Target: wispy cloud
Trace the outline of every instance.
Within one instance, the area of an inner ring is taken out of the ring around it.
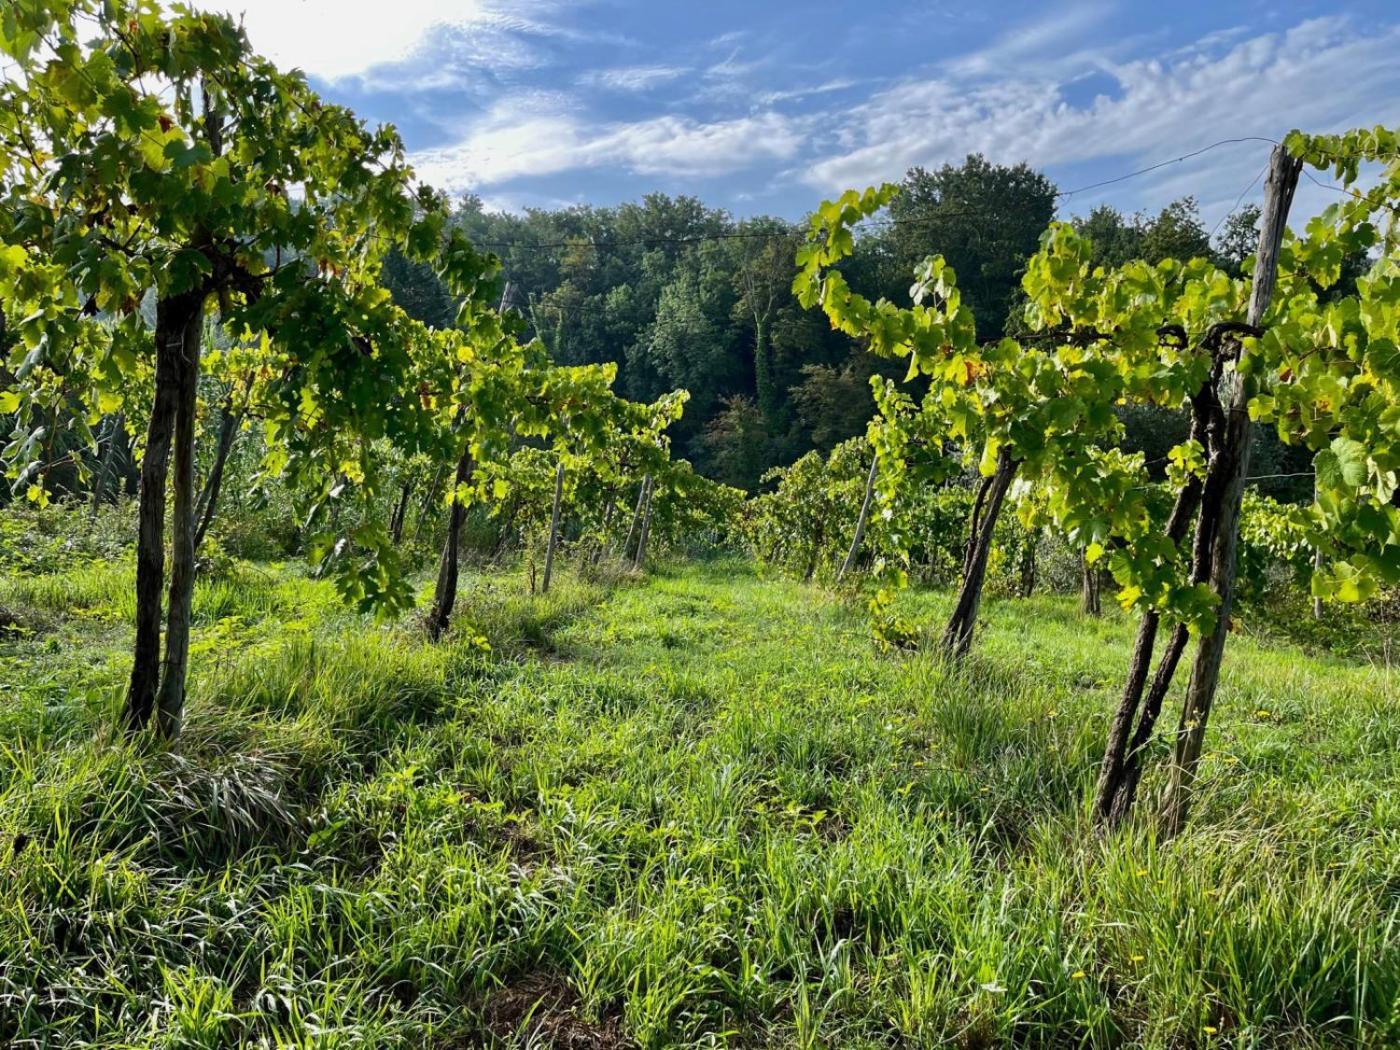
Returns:
[[[1112,12],[1114,5],[1100,0],[1087,0],[1052,12],[1014,27],[996,38],[988,46],[959,56],[947,64],[947,74],[960,78],[1017,75],[1024,75],[1028,63],[1043,68],[1047,58],[1058,65],[1085,53],[1079,42],[1093,37],[1092,29]]]
[[[304,67],[328,92],[373,118],[399,122],[421,172],[446,188],[483,190],[499,201],[572,199],[580,192],[618,197],[646,191],[658,176],[672,189],[703,178],[721,202],[749,202],[796,215],[820,194],[899,176],[912,165],[938,165],[976,151],[1002,163],[1025,159],[1070,186],[1088,183],[1235,136],[1278,136],[1293,126],[1321,130],[1400,118],[1400,18],[1330,16],[1292,23],[1286,10],[1250,21],[1232,10],[1243,0],[1183,0],[1182,19],[1167,23],[1126,0],[910,5],[904,0],[867,0],[871,16],[834,40],[806,14],[800,0],[766,0],[733,29],[692,10],[631,0],[393,0],[387,17],[384,0],[194,0],[204,7],[243,9],[254,44],[282,64]],[[1109,200],[1131,208],[1154,207],[1188,191],[1200,199],[1210,221],[1234,202],[1263,163],[1257,143],[1231,147],[1071,201]],[[1313,190],[1303,187],[1298,206],[1311,206]]]
[[[664,83],[678,79],[691,71],[687,66],[647,65],[603,69],[586,72],[577,79],[580,86],[601,88],[612,91],[632,93],[646,91]]]
[[[671,114],[634,122],[590,123],[575,113],[547,109],[513,100],[498,105],[455,145],[416,153],[412,158],[419,175],[427,181],[453,191],[498,185],[518,178],[554,174],[571,170],[614,166],[634,174],[712,177],[739,171],[756,165],[790,160],[801,148],[805,137],[798,123],[772,112],[731,120],[704,122]]]
[[[395,0],[391,17],[386,14],[381,0],[195,0],[196,6],[242,17],[254,47],[283,66],[297,66],[329,81],[361,72],[373,65],[403,59],[413,51],[430,28],[439,25],[472,26],[494,17],[486,0],[462,0],[448,12],[435,0]]]
[[[897,177],[911,165],[935,165],[977,150],[999,161],[1027,160],[1042,167],[1111,159],[1128,168],[1136,160],[1169,157],[1223,138],[1252,135],[1278,137],[1294,126],[1321,130],[1375,118],[1375,99],[1400,97],[1400,26],[1362,34],[1341,17],[1310,20],[1280,34],[1265,34],[1239,41],[1220,52],[1218,39],[1178,53],[1170,59],[1146,58],[1105,67],[1118,82],[1116,97],[1099,96],[1085,108],[1069,105],[1054,80],[1016,77],[969,85],[947,77],[909,81],[877,95],[843,116],[833,149],[806,170],[806,182],[824,191]],[[1213,153],[1191,166],[1189,180],[1180,169],[1168,169],[1148,182],[1193,193],[1212,206],[1237,195],[1258,167],[1258,152]]]
[[[828,81],[811,87],[765,92],[759,94],[755,100],[762,106],[770,106],[784,102],[799,101],[818,96],[848,90],[870,82],[849,78],[841,78]]]

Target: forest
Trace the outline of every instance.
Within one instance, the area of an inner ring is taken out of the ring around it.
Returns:
[[[794,224],[658,194],[621,206],[497,212],[419,182],[395,128],[370,124],[254,50],[240,21],[154,0],[17,0],[0,11],[0,466],[0,1043],[20,1047],[1396,1046],[1400,1025],[1400,128],[1369,124],[1258,141],[1261,197],[1207,227],[1190,195],[1142,215],[1087,207],[1035,168],[978,155],[832,196]],[[1317,215],[1294,204],[1302,181],[1331,192]]]
[[[571,364],[616,363],[620,391],[642,401],[681,387],[692,396],[685,416],[672,431],[678,449],[706,476],[753,493],[765,472],[863,433],[875,406],[868,396],[870,376],[903,374],[799,304],[792,291],[792,259],[802,230],[778,218],[735,219],[692,198],[652,195],[633,205],[519,213],[486,213],[477,197],[459,202],[451,219],[477,245],[498,255],[514,308],[556,361]],[[998,165],[971,154],[963,164],[908,171],[886,219],[867,229],[845,270],[873,295],[896,300],[907,295],[909,276],[933,243],[964,280],[964,291],[984,333],[995,338],[1020,322],[1020,274],[1057,209],[1058,190],[1047,177],[1024,164]],[[1235,275],[1252,250],[1259,208],[1246,204],[1210,234],[1188,196],[1151,215],[1128,215],[1103,204],[1072,221],[1095,245],[1097,263],[1207,257]],[[428,325],[451,323],[454,300],[431,268],[394,255],[385,262],[385,284],[408,313]],[[1127,447],[1163,452],[1185,434],[1166,414],[1128,419]],[[1303,491],[1279,482],[1268,489],[1281,496]],[[1272,465],[1284,464],[1287,450],[1270,448]],[[1347,268],[1350,280],[1362,270],[1363,252]]]

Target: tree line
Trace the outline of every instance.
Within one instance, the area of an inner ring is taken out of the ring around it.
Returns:
[[[498,255],[528,329],[561,364],[614,363],[621,392],[636,400],[652,400],[671,388],[686,388],[692,396],[685,418],[673,431],[677,447],[704,475],[751,492],[760,490],[764,473],[814,450],[826,455],[840,442],[863,433],[874,408],[867,393],[872,374],[899,379],[900,371],[801,305],[791,290],[792,258],[802,238],[801,228],[776,217],[737,218],[696,198],[656,194],[614,207],[533,208],[521,214],[488,211],[476,196],[458,202],[451,219],[473,243]],[[886,218],[866,227],[842,269],[859,286],[893,301],[907,292],[909,273],[930,252],[939,252],[960,275],[965,298],[985,335],[999,336],[1018,324],[1022,305],[1021,276],[1057,206],[1058,191],[1049,177],[1025,164],[1001,165],[973,153],[961,163],[908,171]],[[1097,262],[1112,265],[1134,259],[1210,257],[1234,273],[1250,253],[1259,209],[1247,206],[1226,220],[1213,241],[1192,198],[1182,198],[1151,214],[1129,214],[1102,204],[1073,222],[1094,243]],[[455,310],[453,298],[428,267],[392,254],[385,264],[386,284],[406,311],[431,325],[445,323]],[[1183,434],[1181,421],[1164,414],[1137,411],[1128,418],[1124,442],[1158,460]]]

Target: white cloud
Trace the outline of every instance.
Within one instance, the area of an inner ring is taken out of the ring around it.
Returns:
[[[420,179],[448,190],[466,190],[498,185],[520,177],[556,174],[568,170],[614,166],[638,175],[675,175],[714,177],[764,163],[791,160],[805,142],[801,125],[774,112],[707,123],[684,117],[666,115],[635,122],[592,124],[564,108],[541,103],[541,99],[516,99],[498,105],[457,144],[443,148],[421,151],[411,157]]]
[[[360,72],[373,65],[407,57],[431,26],[442,24],[457,25],[473,23],[486,15],[484,0],[395,0],[390,12],[381,0],[197,0],[196,6],[242,18],[254,47],[284,67],[296,66],[330,80]]]
[[[745,168],[759,162],[790,159],[801,147],[804,135],[791,121],[775,113],[763,113],[733,120],[703,123],[686,118],[667,116],[623,126],[606,139],[607,148],[619,147],[629,159],[632,169],[638,173],[716,175]]]
[[[805,181],[825,192],[899,177],[911,165],[939,165],[978,150],[995,160],[1049,166],[1110,159],[1122,170],[1186,152],[1223,138],[1254,136],[1279,138],[1293,126],[1319,131],[1377,121],[1393,122],[1400,89],[1400,26],[1358,33],[1342,18],[1307,21],[1284,33],[1259,35],[1222,50],[1213,42],[1160,59],[1145,59],[1103,67],[1119,82],[1116,97],[1100,96],[1083,109],[1067,103],[1055,79],[1010,77],[969,86],[944,77],[906,82],[843,114],[823,158],[806,170]],[[1240,193],[1267,155],[1267,145],[1256,143],[1253,148],[1222,149],[1128,185],[1136,196],[1146,187],[1199,196],[1209,222]]]
[[[331,81],[414,59],[442,54],[446,43],[456,51],[452,64],[458,67],[529,68],[542,62],[529,38],[572,35],[549,20],[562,0],[352,0],[193,0],[196,7],[242,17],[253,47],[286,69],[294,66]],[[384,71],[375,84],[432,88],[442,76],[435,63],[414,62],[415,69]]]

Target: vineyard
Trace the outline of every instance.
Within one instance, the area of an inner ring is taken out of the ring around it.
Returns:
[[[1400,310],[1400,130],[1381,126],[1260,141],[1262,207],[1233,215],[1224,248],[1169,208],[1155,224],[1054,217],[1048,181],[983,162],[844,193],[795,226],[773,221],[616,241],[608,266],[596,238],[542,244],[569,278],[544,291],[524,249],[480,236],[481,215],[418,180],[395,129],[371,126],[255,52],[239,22],[147,0],[15,0],[0,11],[0,467],[0,1044],[19,1046],[1391,1046],[1400,1036]],[[1031,240],[1003,266],[958,267],[913,210],[932,190],[999,178],[1022,187]],[[597,334],[568,311],[635,312],[644,291],[656,300],[644,343],[599,360],[576,349]],[[724,393],[723,340],[744,344],[753,399]],[[844,365],[791,363],[803,342],[850,354]],[[1318,215],[1294,208],[1300,180],[1330,191]]]

